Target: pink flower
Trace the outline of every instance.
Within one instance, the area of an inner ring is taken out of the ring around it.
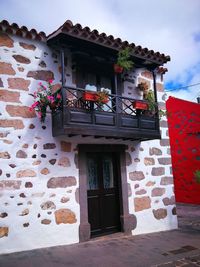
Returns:
[[[32,110],[33,109],[40,103],[37,101],[35,102],[31,105]]]
[[[53,96],[47,96],[48,99],[52,104],[55,100]]]
[[[37,114],[40,119],[42,115],[42,114],[43,113],[39,112]]]
[[[61,94],[57,94],[57,99],[61,99]]]
[[[42,82],[39,82],[40,87],[42,84]]]
[[[53,82],[53,80],[49,80],[49,83],[52,84]]]
[[[32,105],[30,108],[29,106],[29,111],[32,112],[33,110]]]

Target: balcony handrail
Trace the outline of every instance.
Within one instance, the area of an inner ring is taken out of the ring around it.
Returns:
[[[66,86],[62,87],[67,90],[68,89],[76,91],[80,91],[84,92],[88,91],[87,92],[95,93],[95,91],[90,90],[77,87]],[[108,94],[108,96],[112,97],[116,97],[121,98],[132,101],[137,100],[145,102],[147,101],[145,100],[132,98],[120,95],[114,94]],[[97,90],[96,92],[98,92]]]

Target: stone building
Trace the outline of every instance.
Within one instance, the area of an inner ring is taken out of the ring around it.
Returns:
[[[126,234],[135,235],[177,228],[177,223],[167,121],[163,116],[159,122],[158,113],[150,114],[133,107],[134,99],[142,99],[142,92],[138,88],[138,83],[145,82],[154,92],[155,101],[159,103],[159,109],[165,109],[163,78],[166,69],[161,66],[170,60],[169,56],[128,43],[86,27],[66,21],[60,28],[48,36],[42,32],[38,33],[35,29],[29,30],[24,26],[20,27],[15,23],[11,25],[6,21],[1,21],[0,26],[0,137],[0,252],[5,253],[59,245],[70,244],[88,240],[92,237],[120,231]],[[51,78],[56,88],[62,87],[63,107],[52,113],[48,111],[45,123],[41,124],[35,112],[28,109],[34,101],[31,95],[37,89],[39,81],[45,84]],[[127,46],[132,49],[131,55],[134,65],[131,71],[115,75],[112,64],[116,61],[118,51]],[[103,87],[109,91],[109,101],[102,106],[82,98],[84,90],[102,90]]]

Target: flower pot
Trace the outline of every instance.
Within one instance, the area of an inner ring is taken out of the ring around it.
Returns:
[[[149,104],[145,102],[140,100],[137,100],[132,103],[133,108],[138,109],[144,110],[148,110],[149,106],[147,105]]]
[[[119,73],[119,74],[123,72],[123,67],[120,66],[116,64],[114,64],[114,71],[115,73]]]
[[[82,96],[83,100],[88,101],[90,101],[95,102],[97,97],[96,93],[92,92],[83,92]]]

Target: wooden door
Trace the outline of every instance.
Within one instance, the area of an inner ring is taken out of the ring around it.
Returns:
[[[120,231],[120,211],[119,202],[118,173],[117,169],[118,163],[117,155],[112,153],[103,153],[98,152],[96,153],[87,153],[87,184],[88,206],[88,220],[91,226],[91,236],[94,236],[112,233],[115,232]]]

